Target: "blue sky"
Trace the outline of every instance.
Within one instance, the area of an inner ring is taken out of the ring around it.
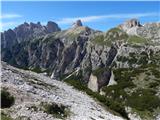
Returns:
[[[81,19],[84,25],[96,29],[104,31],[108,30],[110,28],[114,27],[118,25],[126,20],[133,18],[138,18],[142,23],[149,22],[160,22],[160,1],[154,2],[150,1],[147,2],[143,1],[139,2],[139,1],[132,2],[126,1],[120,2],[116,1],[112,2],[107,1],[95,2],[97,1],[88,2],[84,1],[78,2],[55,2],[51,1],[45,2],[30,2],[11,2],[3,1],[1,4],[1,14],[0,18],[2,22],[0,25],[2,31],[6,30],[10,28],[13,28],[18,25],[25,22],[36,22],[40,21],[41,23],[45,25],[48,21],[55,21],[62,29],[66,29],[69,28],[76,19]]]

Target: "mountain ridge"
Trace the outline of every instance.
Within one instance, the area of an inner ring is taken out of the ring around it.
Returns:
[[[157,113],[150,111],[158,111],[158,105],[152,107],[152,104],[156,104],[159,99],[160,89],[159,80],[160,76],[158,75],[160,72],[158,68],[160,67],[160,54],[159,56],[160,48],[160,23],[150,23],[142,25],[137,19],[132,19],[128,21],[105,32],[98,31],[82,25],[82,23],[75,21],[76,25],[66,30],[56,31],[45,35],[39,38],[35,38],[27,41],[23,41],[17,44],[13,43],[13,46],[6,49],[2,49],[2,60],[14,66],[22,68],[31,70],[37,72],[46,74],[54,79],[61,80],[67,82],[76,87],[78,87],[76,84],[78,84],[86,86],[93,91],[105,96],[106,97],[103,102],[108,100],[115,101],[118,107],[113,107],[115,106],[106,104],[127,119],[126,114],[130,114],[132,112],[126,111],[127,107],[132,107],[131,111],[134,112],[135,109],[137,115],[142,119],[146,119],[145,110],[151,114],[151,116],[146,116],[153,120]],[[124,114],[117,108],[122,108],[125,112]],[[137,97],[142,93],[140,92],[144,93],[142,97]],[[144,98],[149,97],[148,101]],[[73,80],[74,80],[78,83],[75,84]],[[144,101],[146,104],[142,105]],[[140,101],[137,104],[136,101]]]

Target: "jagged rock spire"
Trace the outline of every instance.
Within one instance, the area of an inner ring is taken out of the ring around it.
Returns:
[[[73,27],[76,27],[83,26],[81,20],[77,20],[77,21],[73,23]]]
[[[139,23],[138,19],[129,19],[131,20],[127,20],[124,24],[128,26],[126,27],[130,27],[129,28],[138,26],[139,28],[141,26],[140,21]]]

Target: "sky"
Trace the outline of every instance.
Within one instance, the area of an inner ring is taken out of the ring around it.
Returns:
[[[62,29],[66,29],[72,26],[73,22],[79,19],[83,20],[82,21],[83,25],[88,26],[94,29],[105,31],[118,25],[129,19],[133,18],[137,18],[143,24],[147,22],[160,22],[160,1],[133,1],[135,2],[127,1],[109,1],[100,1],[102,2],[94,1],[80,1],[82,2],[72,1],[68,2],[62,1],[58,2],[54,1],[26,1],[20,2],[6,1],[2,1],[1,4],[1,14],[0,18],[1,22],[0,24],[1,32],[10,28],[12,29],[18,25],[23,23],[26,22],[33,22],[37,23],[39,21],[43,25],[47,24],[47,21],[53,21],[57,23],[61,28]]]

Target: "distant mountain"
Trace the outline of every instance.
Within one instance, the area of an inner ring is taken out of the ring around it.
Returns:
[[[21,29],[17,34],[16,29],[2,33],[2,56],[2,60],[14,66],[39,72],[46,73],[53,78],[59,80],[63,80],[77,87],[80,87],[73,81],[80,82],[81,86],[86,86],[94,92],[98,92],[106,98],[102,100],[108,106],[121,114],[125,118],[133,118],[138,116],[142,119],[155,119],[159,115],[158,111],[160,106],[159,104],[160,100],[160,54],[160,23],[147,23],[143,25],[136,19],[131,19],[114,28],[111,29],[106,32],[97,31],[83,25],[80,20],[76,21],[71,28],[61,31],[56,23],[53,30],[49,27],[40,26],[39,28],[35,27],[34,28],[32,33],[22,32],[23,37],[20,37]],[[109,104],[104,100],[114,101],[114,104]],[[33,25],[30,24],[30,30]],[[134,111],[137,115],[134,116]],[[3,37],[4,36],[8,36],[8,38]],[[23,24],[22,26],[28,26]]]
[[[40,22],[39,21],[36,25],[36,23],[32,23],[32,22],[29,24],[25,22],[25,23],[20,25],[14,29],[12,30],[10,29],[1,33],[1,40],[2,46],[1,44],[2,49],[7,48],[11,48],[12,46],[21,42],[28,41],[32,39],[41,37],[47,34],[52,33],[58,31],[60,31],[61,30],[57,24],[51,21],[49,21],[46,26],[42,26]]]

